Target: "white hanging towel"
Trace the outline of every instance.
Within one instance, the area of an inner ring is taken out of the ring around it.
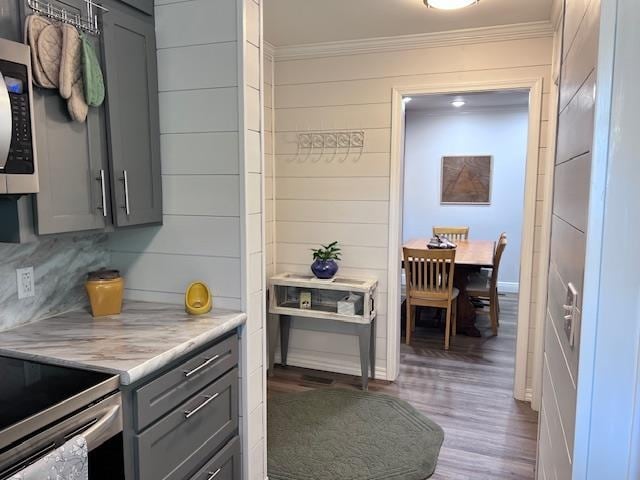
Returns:
[[[52,452],[20,472],[10,478],[9,480],[88,480],[88,449],[86,441],[83,436],[76,436]]]

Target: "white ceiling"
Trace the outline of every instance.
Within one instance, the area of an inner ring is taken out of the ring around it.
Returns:
[[[448,11],[427,8],[421,0],[264,0],[264,25],[265,39],[276,46],[284,46],[337,41],[437,32],[470,28],[549,20],[553,0],[480,0],[480,4],[460,10]]]
[[[525,90],[513,90],[511,91],[478,92],[459,94],[444,94],[430,95],[412,96],[412,100],[406,105],[406,111],[442,111],[463,112],[479,108],[514,106],[524,106],[528,105],[528,92]],[[462,99],[467,103],[461,108],[455,108],[450,103],[457,99]]]

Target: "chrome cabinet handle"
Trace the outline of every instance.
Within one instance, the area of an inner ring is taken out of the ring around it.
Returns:
[[[128,175],[126,170],[123,170],[123,175],[120,180],[123,181],[124,185],[124,197],[125,203],[124,207],[123,207],[127,216],[131,215],[130,214],[129,192],[128,187]]]
[[[221,356],[218,355],[213,356],[215,357],[205,359],[205,362],[204,362],[197,367],[191,370],[184,371],[184,374],[187,378],[193,375],[207,366],[214,362]]]
[[[206,479],[209,480],[213,480],[221,471],[221,469],[219,468],[214,472],[207,472],[210,476]]]
[[[188,410],[184,411],[185,418],[189,418],[205,407],[219,396],[219,392],[213,395],[204,395],[205,401],[192,410]]]
[[[97,180],[100,181],[101,189],[101,195],[102,203],[101,207],[97,207],[102,210],[104,218],[105,217],[107,217],[106,193],[105,186],[105,173],[103,169],[101,169],[100,174]]]

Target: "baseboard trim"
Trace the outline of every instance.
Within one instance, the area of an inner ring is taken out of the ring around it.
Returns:
[[[519,282],[498,282],[498,288],[499,292],[510,293],[519,293]]]
[[[349,364],[333,359],[327,358],[329,354],[317,355],[313,353],[298,351],[290,349],[288,353],[287,361],[288,365],[298,367],[316,370],[357,376],[361,376],[361,370],[359,365]],[[375,374],[375,379],[388,381],[386,366],[386,361],[384,366],[376,365]],[[275,357],[275,363],[280,363],[281,360],[278,352]],[[382,360],[376,360],[382,363]]]

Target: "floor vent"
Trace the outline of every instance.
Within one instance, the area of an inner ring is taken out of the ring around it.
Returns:
[[[333,379],[319,376],[307,375],[303,375],[301,379],[305,382],[317,383],[325,385],[331,385],[336,382]]]

